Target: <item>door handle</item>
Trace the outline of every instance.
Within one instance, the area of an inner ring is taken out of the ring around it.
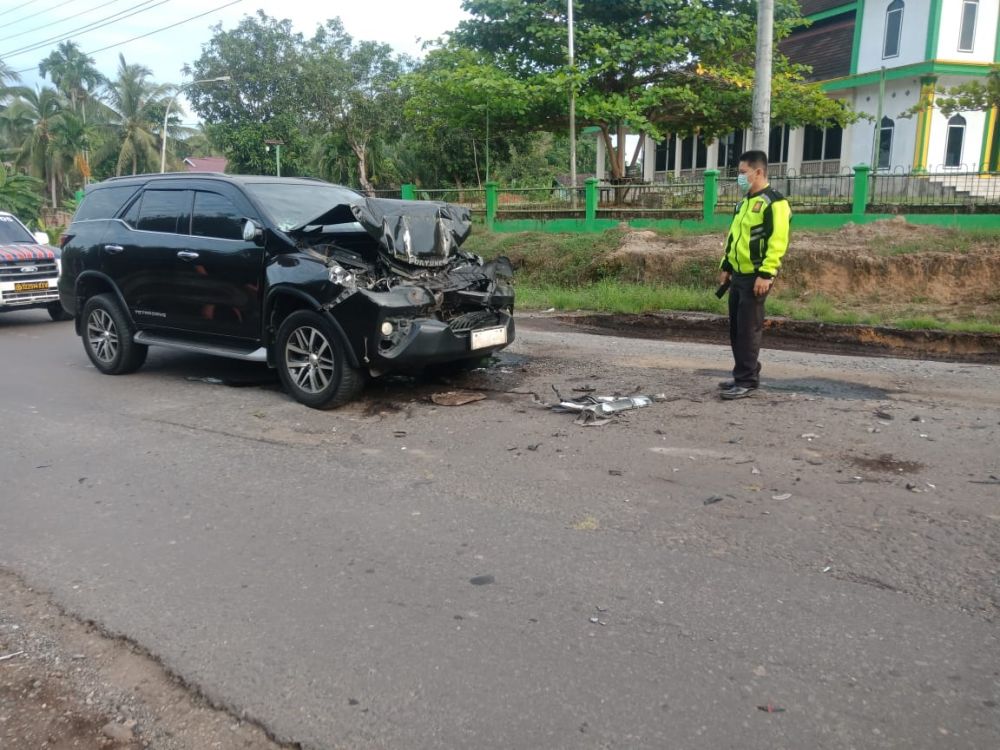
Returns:
[[[186,260],[192,260],[196,259],[200,256],[197,252],[189,251],[180,251],[177,253],[177,257]]]
[[[124,247],[120,245],[114,244],[106,244],[103,249],[110,254],[116,254],[120,253],[124,251]]]

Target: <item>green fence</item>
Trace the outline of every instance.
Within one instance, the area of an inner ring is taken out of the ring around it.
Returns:
[[[502,188],[492,181],[480,189],[425,190],[411,185],[403,185],[400,193],[404,198],[445,201],[467,206],[476,214],[480,214],[489,228],[498,231],[601,231],[627,221],[633,227],[724,227],[741,196],[734,178],[721,178],[719,172],[708,169],[700,179],[670,181],[660,184],[609,184],[588,178],[584,187]],[[949,172],[923,173],[872,173],[870,167],[863,164],[837,174],[783,175],[771,179],[772,186],[790,199],[797,227],[834,228],[850,221],[861,223],[901,213],[915,223],[991,228],[1000,226],[1000,174]]]

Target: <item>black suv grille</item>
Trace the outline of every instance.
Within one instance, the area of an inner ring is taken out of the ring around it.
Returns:
[[[497,313],[489,311],[477,311],[461,315],[449,321],[449,326],[455,333],[466,332],[479,328],[501,325],[503,324],[503,319],[501,315]]]
[[[48,279],[57,275],[57,268],[54,260],[37,261],[26,261],[0,262],[0,281],[11,281],[20,282],[34,280]],[[27,268],[36,269],[26,273]]]

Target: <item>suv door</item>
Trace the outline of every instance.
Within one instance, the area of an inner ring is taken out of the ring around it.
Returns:
[[[185,256],[180,262],[187,265],[193,276],[186,274],[185,305],[192,316],[192,323],[199,331],[210,334],[257,340],[261,334],[261,281],[264,256],[264,248],[242,239],[243,220],[247,213],[240,210],[229,197],[209,189],[195,189],[188,250],[196,257]]]
[[[164,189],[147,187],[131,204],[119,219],[111,222],[102,240],[102,270],[116,282],[137,325],[144,328],[188,329],[190,325],[182,297],[185,281],[182,271],[190,272],[190,267],[179,265],[177,254],[188,250],[190,239],[187,234],[193,197],[192,191],[184,189]]]

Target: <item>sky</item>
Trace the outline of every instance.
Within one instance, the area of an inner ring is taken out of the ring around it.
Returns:
[[[37,74],[37,64],[66,37],[77,42],[84,52],[91,53],[100,72],[113,77],[121,52],[129,63],[141,63],[151,69],[156,82],[180,84],[187,80],[180,71],[185,63],[192,63],[200,56],[202,45],[212,37],[212,26],[221,22],[224,29],[233,29],[245,15],[254,15],[258,9],[273,17],[291,20],[296,31],[310,37],[318,25],[339,15],[347,32],[357,40],[374,40],[390,44],[398,52],[420,57],[422,41],[433,39],[456,26],[464,16],[460,0],[328,0],[153,0],[24,0],[18,3],[0,1],[0,57],[12,70],[21,71],[21,85],[33,86],[46,82]],[[192,18],[187,22],[131,42],[125,41]],[[192,124],[196,119],[188,107],[184,120]],[[108,24],[85,32],[81,28],[104,23]],[[39,44],[38,50],[19,51]]]

